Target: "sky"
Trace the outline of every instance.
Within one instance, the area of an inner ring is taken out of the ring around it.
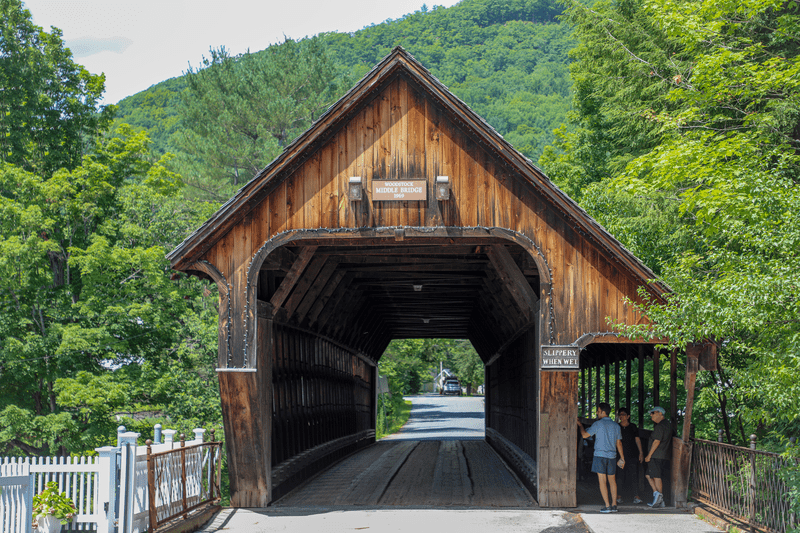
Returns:
[[[65,43],[72,51],[74,60],[95,74],[106,73],[106,89],[104,103],[111,104],[169,78],[180,76],[191,65],[197,67],[210,48],[225,46],[232,54],[261,50],[288,37],[295,40],[330,31],[350,32],[419,10],[425,2],[421,0],[281,0],[252,1],[234,0],[23,0],[26,8],[31,11],[34,23],[48,31],[52,25],[62,30]],[[433,0],[427,6],[440,5],[451,7],[459,0]]]

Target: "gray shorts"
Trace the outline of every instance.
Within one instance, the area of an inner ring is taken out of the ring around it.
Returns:
[[[591,471],[595,473],[611,475],[615,475],[617,466],[615,458],[609,458],[594,456]]]

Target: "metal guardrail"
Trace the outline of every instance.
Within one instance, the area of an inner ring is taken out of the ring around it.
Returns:
[[[750,449],[707,440],[693,439],[692,478],[692,498],[728,516],[736,519],[757,530],[772,533],[786,533],[799,525],[798,518],[791,510],[787,488],[779,473],[794,460],[786,458],[778,454],[755,450],[755,440],[753,435]]]
[[[161,452],[153,453],[151,447],[151,441],[147,440],[147,469],[149,508],[149,523],[148,532],[153,533],[160,526],[179,517],[187,518],[190,512],[220,500],[220,487],[222,442],[213,442],[214,436],[212,431],[211,442],[185,446],[184,436],[181,435],[180,448]]]

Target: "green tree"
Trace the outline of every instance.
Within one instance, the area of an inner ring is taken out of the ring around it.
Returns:
[[[576,85],[576,133],[562,135],[559,144],[547,152],[542,164],[569,190],[577,190],[585,207],[658,271],[674,291],[666,304],[648,302],[641,308],[654,322],[654,327],[624,328],[626,334],[668,336],[677,347],[696,339],[716,339],[721,349],[722,370],[709,378],[699,400],[699,419],[726,429],[730,440],[738,441],[751,432],[781,431],[797,421],[799,391],[793,377],[798,370],[798,284],[800,232],[798,181],[800,177],[800,118],[798,44],[800,16],[792,5],[780,1],[723,3],[702,1],[598,2],[590,8],[576,2],[566,12],[579,40],[572,69]],[[728,414],[736,418],[731,428]]]
[[[0,111],[0,160],[19,166],[27,170],[49,175],[62,167],[71,169],[80,164],[87,142],[91,143],[92,137],[104,129],[113,117],[113,106],[98,106],[104,87],[105,79],[103,75],[92,75],[83,67],[73,62],[69,49],[64,47],[60,30],[52,28],[50,34],[32,23],[30,11],[24,9],[21,0],[0,0]]]
[[[0,168],[0,351],[0,434],[8,451],[43,454],[82,450],[105,443],[114,436],[112,410],[155,395],[141,380],[143,363],[165,373],[174,371],[181,357],[199,358],[214,367],[206,347],[196,345],[195,335],[205,336],[212,306],[195,281],[170,281],[164,253],[189,230],[210,214],[211,205],[193,204],[179,206],[180,178],[164,168],[164,160],[148,161],[147,137],[124,129],[119,136],[106,139],[72,171],[60,170],[51,177],[42,177],[6,163]]]
[[[200,191],[201,196],[223,201],[255,175],[330,105],[340,92],[337,83],[336,71],[318,39],[312,38],[297,42],[288,39],[258,54],[230,55],[224,47],[210,50],[210,58],[204,58],[201,69],[189,69],[186,75],[187,88],[180,111],[181,128],[174,142],[189,156],[182,162],[188,184]]]

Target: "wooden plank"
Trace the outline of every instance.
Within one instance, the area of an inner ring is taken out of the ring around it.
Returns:
[[[336,166],[337,161],[336,157],[335,144],[329,142],[320,151],[319,157],[320,163],[320,216],[319,223],[321,228],[338,228],[337,217],[339,199]]]
[[[219,372],[220,392],[226,441],[230,482],[231,507],[265,507],[271,502],[271,437],[272,407],[271,368],[272,352],[271,325],[262,318],[259,330],[259,343],[257,372]]]
[[[297,308],[300,304],[319,273],[322,269],[329,257],[321,254],[317,254],[312,256],[313,257],[295,285],[294,289],[289,297],[282,306],[287,309],[287,316],[291,318]]]
[[[311,286],[306,293],[301,303],[297,308],[295,312],[298,323],[303,324],[309,312],[314,304],[318,299],[328,285],[328,283],[336,271],[338,263],[330,259],[325,264]]]
[[[322,201],[320,186],[321,188],[320,172],[321,164],[320,153],[318,152],[303,164],[302,173],[304,196],[303,206],[304,214],[304,228],[319,228],[321,217],[320,209]]]
[[[312,306],[308,314],[307,326],[314,328],[320,315],[343,280],[347,277],[347,273],[342,270],[336,272]],[[345,281],[347,286],[352,279],[352,276],[349,276],[349,280]]]
[[[577,503],[576,489],[577,453],[576,427],[577,411],[577,385],[578,373],[573,371],[550,371],[540,373],[540,403],[541,419],[538,443],[539,490],[538,499],[539,505],[545,507],[575,507]]]
[[[638,406],[638,415],[639,427],[642,428],[644,424],[645,404],[644,364],[645,360],[644,347],[639,344],[638,351],[638,395],[639,399]]]
[[[317,246],[307,246],[302,249],[291,269],[270,300],[270,302],[274,309],[281,307],[301,277],[308,264],[314,256]]]
[[[677,425],[678,418],[677,399],[677,349],[672,349],[670,356],[670,418],[673,424]]]
[[[375,175],[376,153],[377,131],[375,115],[378,111],[376,109],[376,103],[373,99],[364,109],[362,113],[361,149],[363,150],[362,165],[362,173],[366,190],[369,191],[370,201],[363,202],[363,220],[362,225],[370,227],[375,225],[375,215],[373,205],[371,199],[372,183]]]
[[[491,262],[504,284],[504,288],[507,289],[523,313],[527,321],[532,320],[531,310],[538,299],[524,276],[506,248],[500,245],[494,245],[489,248],[488,255]]]
[[[661,352],[659,348],[654,347],[652,359],[653,367],[653,406],[660,406],[660,358]]]

